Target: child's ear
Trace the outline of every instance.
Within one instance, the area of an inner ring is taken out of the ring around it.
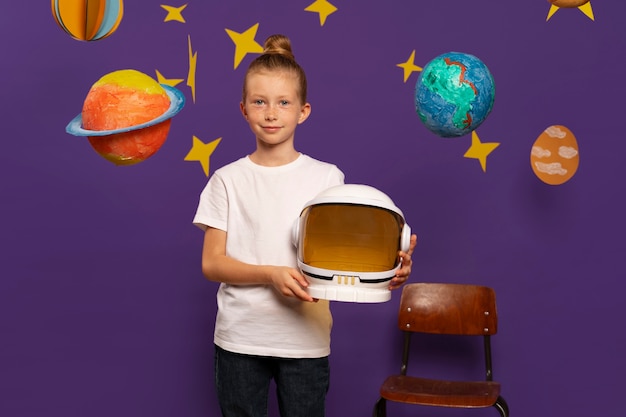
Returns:
[[[302,108],[298,122],[298,124],[300,124],[304,122],[309,116],[311,113],[311,107],[310,103],[305,103]]]
[[[240,102],[240,110],[242,114],[247,121],[248,117],[248,116],[243,102]]]

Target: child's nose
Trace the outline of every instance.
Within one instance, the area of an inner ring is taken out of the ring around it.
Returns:
[[[265,116],[265,120],[276,120],[276,112],[274,108],[272,107],[268,107],[268,109],[266,112]]]

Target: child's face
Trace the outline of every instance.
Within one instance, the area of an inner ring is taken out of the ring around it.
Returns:
[[[297,125],[305,121],[310,113],[310,103],[300,103],[298,92],[298,80],[293,73],[285,71],[263,71],[250,73],[246,79],[247,94],[245,100],[241,104],[241,111],[248,122],[257,139],[258,145],[278,145],[293,142],[294,135]]]

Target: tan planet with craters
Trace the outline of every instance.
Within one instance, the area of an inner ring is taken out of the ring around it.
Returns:
[[[574,135],[567,127],[560,125],[553,125],[544,130],[535,141],[532,147],[530,158],[531,165],[534,173],[541,181],[551,185],[559,185],[564,183],[571,179],[577,170],[579,165],[579,148],[578,143]]]

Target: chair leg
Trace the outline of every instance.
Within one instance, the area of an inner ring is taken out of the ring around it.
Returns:
[[[373,417],[386,417],[386,399],[385,399],[381,397],[376,403],[374,407],[373,413]]]
[[[508,417],[509,415],[509,410],[508,405],[504,398],[501,396],[499,396],[494,405],[494,406],[502,417]]]

